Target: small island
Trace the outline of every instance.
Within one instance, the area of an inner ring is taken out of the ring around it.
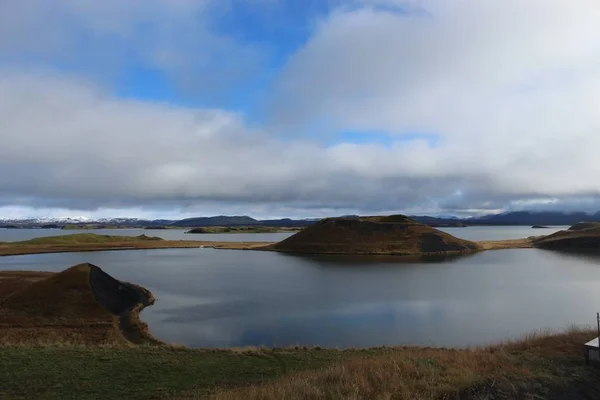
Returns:
[[[291,232],[298,231],[302,228],[286,227],[278,227],[262,226],[258,225],[256,226],[210,226],[196,227],[186,232],[190,234],[214,234],[237,233],[268,233]]]
[[[550,228],[550,227],[543,225],[533,225],[532,228],[535,229],[545,229]]]
[[[477,243],[457,238],[451,235],[424,224],[419,223],[403,215],[390,215],[347,218],[328,218],[310,226],[290,237],[269,247],[269,250],[292,253],[329,254],[397,255],[405,255],[409,256],[420,255],[454,254],[479,250]]]

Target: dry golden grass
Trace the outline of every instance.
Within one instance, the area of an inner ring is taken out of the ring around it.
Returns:
[[[341,362],[316,371],[303,371],[263,385],[222,392],[215,396],[216,399],[321,399],[325,398],[344,399],[436,399],[446,393],[455,391],[473,384],[482,378],[501,375],[505,377],[518,376],[524,377],[532,375],[531,371],[516,362],[515,357],[503,352],[495,353],[484,351],[462,351],[427,349],[410,349],[393,354],[371,358],[356,358]]]
[[[476,242],[481,250],[496,250],[505,249],[528,248],[533,248],[533,243],[531,238],[524,238],[520,239],[501,240],[493,241],[480,241]]]
[[[578,393],[584,395],[564,398],[588,398],[586,393],[600,394],[594,378],[594,371],[586,368],[583,360],[581,344],[593,337],[594,331],[573,329],[562,334],[532,334],[522,340],[469,350],[459,350],[420,348],[391,349],[383,355],[356,357],[319,369],[298,372],[263,384],[221,391],[213,397],[218,400],[323,399],[463,399],[479,398],[484,399],[507,398],[543,398],[560,393]],[[574,387],[569,377],[575,374],[591,374],[591,379],[579,383],[580,387]],[[202,398],[189,392],[187,398]]]

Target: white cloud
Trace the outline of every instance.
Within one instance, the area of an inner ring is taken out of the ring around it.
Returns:
[[[114,210],[137,209],[178,209],[185,213],[234,213],[267,216],[340,214],[381,211],[429,212],[440,210],[478,210],[563,205],[595,207],[600,185],[600,163],[592,150],[600,146],[600,97],[596,89],[600,81],[600,47],[593,38],[600,37],[600,6],[590,0],[425,1],[367,0],[347,2],[318,23],[310,40],[289,59],[274,87],[269,112],[281,130],[250,128],[244,116],[230,111],[119,98],[111,94],[96,76],[108,68],[118,73],[131,56],[151,67],[168,71],[185,84],[205,86],[220,80],[228,84],[257,65],[257,49],[211,31],[208,21],[229,5],[212,1],[144,1],[118,2],[68,1],[55,4],[38,0],[0,4],[0,110],[0,206]],[[396,141],[390,146],[344,143],[326,147],[289,134],[285,141],[279,141],[283,133],[318,127],[337,131],[382,131],[399,137],[406,132],[438,133],[440,140],[434,148],[422,140]],[[62,73],[40,72],[34,68],[16,68],[10,57],[90,66],[90,73],[78,68],[79,79]]]
[[[212,28],[229,9],[229,2],[213,0],[132,0],[127,1],[111,0],[64,0],[58,1],[40,0],[0,1],[0,61],[28,67],[40,63],[69,70],[105,82],[122,82],[124,72],[138,73],[141,66],[152,72],[165,72],[181,93],[198,95],[208,92],[212,97],[241,82],[251,74],[256,72],[262,59],[259,50],[255,45],[238,42]]]
[[[421,157],[407,174],[423,177],[448,176],[478,177],[488,194],[564,196],[598,192],[600,187],[600,162],[590,149],[600,146],[600,95],[596,89],[600,81],[600,44],[593,38],[600,37],[600,4],[592,0],[566,1],[519,0],[497,1],[461,0],[456,1],[426,0],[417,3],[425,11],[414,14],[387,11],[369,7],[354,9],[340,8],[323,20],[309,42],[292,57],[280,76],[272,107],[280,127],[326,121],[331,131],[346,130],[383,131],[400,135],[406,132],[427,132],[440,134],[440,147],[420,150]],[[389,172],[396,170],[393,159],[377,156],[375,161]],[[467,184],[466,193],[479,190],[474,184]]]
[[[326,148],[302,141],[278,141],[265,132],[248,128],[239,115],[222,110],[185,108],[164,104],[114,98],[88,82],[69,79],[51,74],[10,72],[5,70],[0,76],[0,118],[2,125],[0,155],[0,168],[7,173],[0,174],[0,203],[36,207],[59,207],[86,209],[101,207],[116,208],[143,206],[189,208],[204,204],[219,203],[230,208],[243,203],[274,215],[280,209],[311,209],[315,210],[356,209],[370,210],[431,207],[436,205],[426,197],[445,197],[463,177],[436,173],[430,164],[418,161],[433,151],[417,141],[385,149],[377,146],[344,144]]]

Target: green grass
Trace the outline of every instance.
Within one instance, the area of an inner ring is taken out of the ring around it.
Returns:
[[[148,399],[169,397],[192,390],[197,395],[207,394],[213,389],[230,387],[242,384],[259,383],[299,369],[317,368],[343,357],[345,353],[337,351],[316,351],[305,350],[289,351],[265,350],[244,352],[195,350],[164,347],[111,348],[73,347],[31,347],[0,347],[0,399],[102,399],[107,398]]]
[[[154,241],[164,240],[158,237],[150,237],[145,235],[133,236],[101,235],[90,233],[79,233],[77,234],[73,234],[56,236],[42,237],[24,241],[14,242],[10,242],[10,244],[21,245],[59,245],[68,244],[91,243],[116,243],[131,242]]]

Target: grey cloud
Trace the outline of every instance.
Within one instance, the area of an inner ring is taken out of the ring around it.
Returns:
[[[436,157],[435,149],[422,147],[419,143],[409,143],[389,149],[357,145],[323,148],[307,142],[293,141],[280,142],[264,132],[248,129],[239,115],[219,110],[194,109],[112,98],[92,85],[47,74],[27,74],[5,71],[0,79],[0,118],[3,122],[2,139],[3,145],[0,149],[0,199],[4,204],[85,209],[134,207],[177,207],[221,203],[225,205],[246,204],[249,208],[269,204],[277,208],[302,209],[350,209],[369,210],[435,207],[436,201],[452,194],[457,186],[469,185],[469,178],[427,162],[421,164],[420,157]]]
[[[439,0],[420,1],[428,16],[385,12],[376,8],[339,8],[318,24],[313,37],[289,61],[273,89],[270,113],[283,131],[250,128],[239,114],[218,109],[202,109],[112,97],[89,80],[6,67],[0,71],[0,204],[92,210],[107,208],[174,208],[190,212],[206,209],[269,215],[327,214],[382,211],[433,212],[555,207],[595,207],[600,180],[600,164],[592,150],[600,146],[597,87],[600,82],[600,50],[586,38],[595,37],[600,9],[593,0],[495,3],[464,0],[450,3]],[[159,2],[129,2],[123,7],[104,7],[105,3],[65,1],[53,11],[32,0],[30,9],[21,2],[3,2],[0,11],[0,53],[10,56],[25,48],[27,54],[64,60],[81,44],[72,41],[73,26],[86,39],[101,38],[91,46],[103,60],[82,57],[100,70],[127,49],[104,47],[111,42],[137,47],[136,57],[179,76],[199,76],[197,68],[208,70],[240,56],[254,66],[255,50],[193,23],[215,12],[209,1],[167,3]],[[437,133],[442,140],[434,148],[424,140],[396,141],[390,146],[345,143],[324,147],[287,133],[295,125],[301,131],[308,126],[326,126],[336,130]],[[73,14],[71,24],[61,28],[51,16],[64,16],[67,9]],[[156,30],[145,37],[133,27],[154,21]],[[177,44],[180,30],[194,34]],[[375,0],[373,4],[401,4],[393,0]],[[21,18],[22,25],[15,24],[7,15]],[[39,35],[32,35],[34,26],[39,26]],[[278,140],[286,132],[286,141]]]
[[[498,2],[424,0],[416,3],[427,13],[395,13],[376,8],[339,8],[321,21],[312,38],[292,57],[280,75],[272,96],[271,108],[274,126],[313,128],[315,120],[333,131],[385,131],[402,139],[403,133],[428,132],[439,134],[441,141],[436,148],[411,146],[410,162],[395,161],[401,152],[361,145],[359,160],[342,159],[352,169],[370,171],[366,163],[379,166],[379,175],[408,176],[433,184],[419,189],[436,199],[442,208],[505,208],[519,199],[544,201],[549,198],[569,198],[596,193],[600,187],[600,163],[591,149],[600,145],[598,109],[600,98],[594,86],[600,82],[600,48],[588,38],[600,35],[600,29],[593,21],[600,18],[600,6],[594,1],[518,1]],[[364,0],[362,4],[400,6],[407,2],[391,0]],[[346,147],[336,150],[345,156],[358,149]],[[463,190],[462,197],[453,196],[454,190]]]

